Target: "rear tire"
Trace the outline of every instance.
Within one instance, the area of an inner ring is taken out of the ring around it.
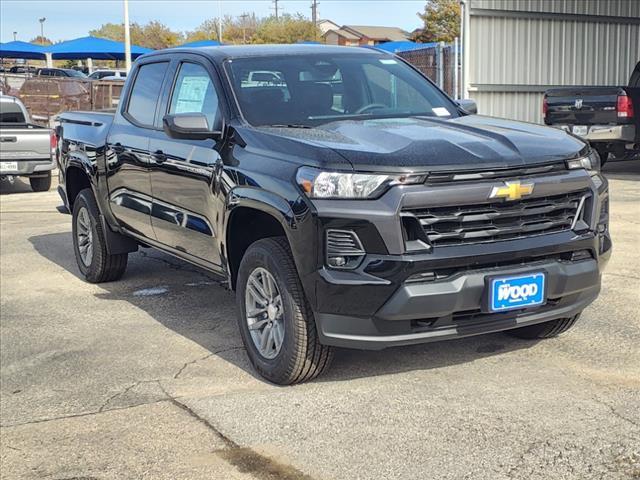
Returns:
[[[126,269],[128,257],[128,253],[120,254],[109,254],[107,250],[105,236],[100,220],[99,211],[93,193],[91,189],[84,189],[79,193],[74,202],[73,209],[73,243],[77,264],[82,274],[88,282],[95,283],[114,281],[122,277]]]
[[[580,317],[580,314],[573,317],[554,320],[542,323],[519,328],[506,331],[507,333],[513,336],[524,339],[540,339],[551,338],[563,333],[572,327]]]
[[[51,172],[48,172],[48,175],[45,177],[30,177],[29,180],[31,187],[34,192],[42,192],[47,191],[51,188],[52,178]]]
[[[327,369],[333,356],[333,351],[331,347],[320,344],[312,311],[304,294],[287,240],[283,236],[258,240],[248,248],[239,267],[236,292],[239,328],[249,359],[256,370],[266,379],[276,384],[289,385],[303,382],[313,379]],[[247,305],[257,297],[246,294],[250,278],[255,280],[256,273],[268,277],[275,282],[272,294],[263,296],[278,299],[268,303],[264,313],[247,318]],[[257,344],[256,336],[266,331],[267,327],[249,330],[249,321],[275,326],[276,320],[268,321],[273,316],[279,319],[280,325],[276,331],[284,331],[277,347],[263,354]]]

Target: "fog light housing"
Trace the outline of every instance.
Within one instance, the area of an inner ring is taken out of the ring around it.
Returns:
[[[589,260],[593,258],[592,253],[588,250],[580,250],[572,252],[571,261],[576,262],[576,261]]]
[[[350,230],[327,229],[326,234],[326,263],[330,268],[339,269],[355,269],[361,264],[362,260],[366,254],[361,242],[356,233]]]

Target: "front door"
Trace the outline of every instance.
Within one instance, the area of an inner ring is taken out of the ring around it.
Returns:
[[[215,140],[179,140],[170,138],[162,131],[156,131],[150,141],[150,151],[154,161],[151,167],[151,180],[153,195],[152,224],[158,241],[179,252],[183,252],[215,265],[220,266],[220,257],[216,240],[216,213],[222,209],[213,191],[213,184],[215,167],[221,161]],[[197,58],[192,61],[182,61],[176,67],[174,80],[163,111],[170,114],[183,113],[204,113],[212,130],[219,124],[221,116],[214,72]]]

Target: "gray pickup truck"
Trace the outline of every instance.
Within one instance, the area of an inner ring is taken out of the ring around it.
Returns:
[[[12,181],[16,176],[28,177],[32,189],[37,192],[50,190],[52,171],[55,167],[55,156],[56,138],[52,130],[32,123],[29,114],[20,100],[14,97],[4,95],[0,95],[0,179]]]

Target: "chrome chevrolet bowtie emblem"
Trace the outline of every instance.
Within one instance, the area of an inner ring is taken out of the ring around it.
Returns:
[[[520,182],[506,182],[504,186],[497,187],[493,187],[491,192],[488,198],[502,198],[511,201],[518,200],[525,196],[532,194],[534,189],[534,183],[521,184]]]

